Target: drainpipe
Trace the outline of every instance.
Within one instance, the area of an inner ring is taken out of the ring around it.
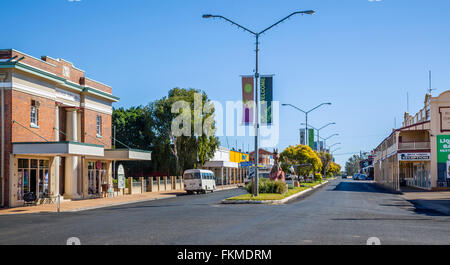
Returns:
[[[0,164],[1,170],[0,168],[1,184],[2,186],[1,191],[2,195],[1,196],[1,201],[2,201],[1,205],[2,209],[5,205],[5,198],[4,193],[5,195],[5,190],[4,185],[5,187],[4,170],[4,164],[5,160],[4,153],[4,146],[5,142],[4,140],[5,134],[4,136],[5,125],[4,121],[5,117],[4,110],[4,87],[1,87],[1,139],[1,166]],[[6,82],[7,77],[7,73],[0,73],[0,79],[4,82]]]

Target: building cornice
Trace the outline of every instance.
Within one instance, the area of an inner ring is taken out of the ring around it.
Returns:
[[[0,68],[7,69],[7,68],[20,70],[40,77],[57,83],[65,87],[81,92],[103,98],[112,102],[117,102],[120,98],[112,95],[112,94],[93,88],[92,87],[79,85],[68,80],[46,71],[37,68],[24,63],[18,62],[0,62]]]

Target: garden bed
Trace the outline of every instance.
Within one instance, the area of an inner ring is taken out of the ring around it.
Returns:
[[[321,182],[317,181],[310,183],[302,183],[301,187],[289,189],[285,194],[261,193],[257,197],[253,197],[252,194],[246,194],[228,198],[222,201],[222,203],[227,204],[281,204],[285,203],[290,200],[294,199],[301,195],[321,186],[327,183],[329,181]]]

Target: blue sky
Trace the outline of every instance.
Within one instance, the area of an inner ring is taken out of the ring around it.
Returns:
[[[173,87],[197,88],[206,91],[210,98],[223,102],[227,100],[239,100],[241,96],[240,75],[251,74],[254,68],[254,38],[220,20],[207,20],[200,18],[203,13],[222,14],[258,32],[291,12],[298,10],[314,9],[317,13],[313,16],[296,16],[261,37],[260,70],[261,74],[275,74],[274,87],[274,100],[294,104],[305,110],[321,103],[331,101],[333,105],[311,113],[309,121],[316,128],[333,121],[338,124],[321,131],[322,136],[339,133],[330,143],[342,142],[342,149],[338,152],[337,161],[343,165],[352,153],[371,150],[393,129],[395,118],[399,127],[406,108],[406,93],[409,92],[411,113],[421,109],[428,84],[428,70],[433,70],[433,94],[436,95],[450,88],[450,55],[449,51],[450,33],[450,0],[383,0],[379,2],[364,0],[299,0],[285,1],[249,0],[234,1],[178,0],[154,1],[82,0],[76,3],[65,0],[2,0],[2,32],[0,39],[0,48],[13,48],[38,57],[42,55],[66,59],[85,71],[90,78],[112,85],[114,94],[122,98],[116,107],[127,107],[146,104],[165,95]],[[305,117],[292,109],[281,108],[280,149],[298,142],[298,130]],[[228,145],[242,147],[253,146],[253,139],[228,137]],[[227,146],[226,138],[221,138],[222,145]]]

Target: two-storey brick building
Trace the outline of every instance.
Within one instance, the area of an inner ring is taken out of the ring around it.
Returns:
[[[410,186],[429,190],[442,189],[448,189],[450,186],[450,90],[441,93],[438,97],[433,97],[429,94],[425,95],[424,105],[422,109],[414,115],[407,113],[404,114],[404,120],[401,128],[393,130],[391,134],[380,143],[374,150],[375,157],[373,162],[374,168],[375,181],[392,189],[400,190],[402,186]]]
[[[29,192],[35,193],[41,203],[53,200],[59,193],[66,199],[96,197],[102,192],[102,184],[112,184],[112,160],[149,160],[151,155],[147,152],[136,150],[111,149],[112,104],[120,99],[113,95],[111,87],[86,77],[84,71],[75,67],[70,62],[45,56],[39,59],[12,49],[0,50],[0,87],[1,91],[0,114],[0,148],[1,206],[8,207],[23,205],[23,195]]]

